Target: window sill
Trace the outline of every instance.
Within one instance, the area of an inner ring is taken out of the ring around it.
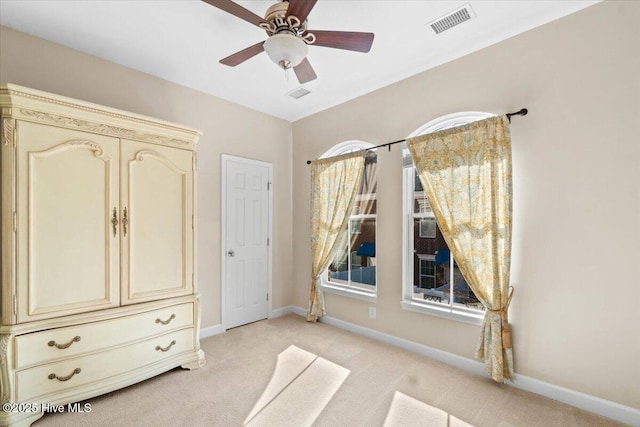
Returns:
[[[330,283],[322,283],[322,289],[326,292],[333,294],[339,295],[362,300],[364,301],[376,303],[377,301],[377,295],[374,293],[342,286],[337,285]]]
[[[402,309],[421,313],[474,325],[478,326],[482,325],[484,314],[483,312],[476,313],[435,304],[424,303],[413,300],[403,300],[401,304]]]

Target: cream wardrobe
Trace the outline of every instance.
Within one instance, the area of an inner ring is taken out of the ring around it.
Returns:
[[[178,366],[192,370],[205,364],[199,344],[200,313],[196,282],[196,144],[201,132],[171,123],[5,83],[0,88],[1,126],[1,201],[2,271],[0,343],[0,425],[31,425],[49,405],[75,402],[127,386]]]

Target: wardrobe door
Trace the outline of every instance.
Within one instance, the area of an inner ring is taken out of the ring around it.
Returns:
[[[122,254],[121,303],[126,304],[191,294],[193,290],[193,156],[191,151],[139,142],[123,140],[121,144],[121,204],[123,215],[126,211],[126,229],[122,235]]]
[[[18,120],[16,124],[17,204],[17,322],[24,322],[117,306],[119,302],[119,228],[111,221],[119,215],[118,189],[119,185],[119,140],[115,138]]]

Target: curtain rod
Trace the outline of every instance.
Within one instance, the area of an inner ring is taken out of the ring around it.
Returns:
[[[357,151],[366,151],[378,148],[387,147],[389,147],[389,151],[391,146],[392,145],[400,143],[407,141],[405,140],[407,139],[403,139],[399,140],[383,144],[368,148]],[[514,116],[519,115],[523,116],[527,115],[529,109],[523,108],[518,111],[511,113],[509,113],[505,114],[508,119],[509,123],[511,122],[511,117]],[[307,165],[312,163],[311,159],[306,161]]]

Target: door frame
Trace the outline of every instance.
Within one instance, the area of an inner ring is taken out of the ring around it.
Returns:
[[[267,253],[267,290],[268,294],[267,309],[267,318],[271,318],[272,306],[272,257],[273,237],[272,233],[273,203],[273,163],[252,159],[226,154],[221,154],[221,214],[220,228],[221,244],[220,248],[221,270],[221,322],[223,330],[226,331],[228,322],[226,316],[226,290],[227,284],[225,279],[226,275],[226,211],[227,193],[226,189],[227,181],[226,177],[227,173],[227,162],[232,161],[249,165],[265,167],[268,169],[268,221],[267,234],[269,243]]]

